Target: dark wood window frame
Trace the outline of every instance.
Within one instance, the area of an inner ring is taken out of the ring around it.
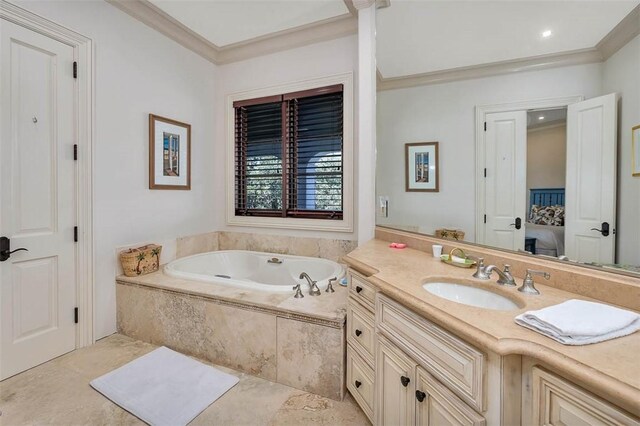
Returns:
[[[344,202],[344,89],[342,83],[318,88],[233,102],[234,118],[234,199],[236,216],[270,217],[343,220]],[[307,171],[310,160],[308,156],[322,149],[304,134],[318,122],[333,130],[330,135],[318,137],[319,143],[334,150],[326,165],[313,169],[314,173],[300,173],[299,159],[305,161]],[[247,110],[267,119],[258,130],[263,131],[264,139],[260,141],[264,146],[257,148],[261,153],[272,153],[270,160],[258,164],[249,162],[253,158],[249,152],[253,148],[255,152],[257,144],[247,140],[250,135]],[[268,184],[274,189],[279,181],[281,192],[267,201],[273,206],[251,207],[257,203],[248,202],[248,195],[255,195],[250,188]],[[299,116],[297,109],[300,102],[310,104],[317,101],[321,106],[330,105],[327,116],[334,118],[325,118],[323,113],[302,115],[311,124],[302,128],[298,123]],[[315,190],[315,183],[317,178],[323,178],[331,184],[325,184],[324,207],[320,208],[309,208],[308,202],[317,206],[318,200]],[[313,182],[313,195],[307,196],[309,182]],[[278,126],[278,103],[280,108],[279,117],[280,138],[277,138]],[[339,114],[335,108],[339,98]],[[298,198],[301,193],[304,200]],[[334,119],[339,116],[339,123]]]

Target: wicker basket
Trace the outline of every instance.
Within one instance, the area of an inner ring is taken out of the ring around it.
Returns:
[[[159,260],[162,248],[162,246],[153,244],[149,244],[141,247],[127,250],[120,253],[120,261],[125,275],[130,277],[148,274],[157,271],[159,268]]]
[[[464,241],[465,232],[461,230],[453,229],[449,229],[443,228],[441,229],[436,229],[435,234],[436,237],[451,240],[460,241]]]

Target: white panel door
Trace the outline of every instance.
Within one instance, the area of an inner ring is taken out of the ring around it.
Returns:
[[[565,254],[572,260],[583,262],[614,263],[615,251],[616,165],[617,133],[617,94],[610,94],[570,105],[568,109],[567,124],[567,155],[565,233]]]
[[[486,176],[485,181],[485,209],[486,219],[484,233],[484,244],[507,249],[515,250],[524,248],[526,210],[526,111],[513,111],[486,114],[485,153]]]
[[[0,379],[8,377],[70,351],[76,348],[76,330],[74,316],[76,293],[76,258],[74,236],[76,196],[75,163],[73,158],[74,130],[74,110],[73,47],[4,20],[0,20],[1,30],[0,109],[0,235],[10,238],[11,250],[23,247],[29,250],[16,252],[0,264],[0,312],[1,328]]]

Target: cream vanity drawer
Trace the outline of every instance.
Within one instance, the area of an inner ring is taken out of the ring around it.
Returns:
[[[350,300],[347,307],[347,341],[354,346],[369,363],[373,366],[375,337],[374,319],[372,314],[355,302]]]
[[[351,297],[368,307],[372,310],[374,309],[376,289],[370,284],[362,277],[350,271],[349,276],[349,293]]]
[[[350,345],[347,345],[347,387],[354,398],[371,421],[373,422],[374,386],[374,371],[358,354]]]
[[[640,425],[640,421],[621,411],[613,406],[573,384],[555,375],[535,366],[532,371],[533,409],[533,424],[538,425],[615,425],[636,426]]]
[[[381,332],[416,360],[434,376],[475,409],[481,412],[485,410],[484,393],[484,380],[485,356],[476,349],[438,326],[410,311],[386,296],[378,294],[376,306],[376,325]]]

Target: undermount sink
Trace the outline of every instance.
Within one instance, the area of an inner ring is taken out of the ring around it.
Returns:
[[[513,310],[518,309],[518,305],[508,298],[487,290],[466,285],[454,283],[437,282],[423,284],[423,288],[430,293],[442,298],[458,303],[466,305],[488,309],[499,310]]]

